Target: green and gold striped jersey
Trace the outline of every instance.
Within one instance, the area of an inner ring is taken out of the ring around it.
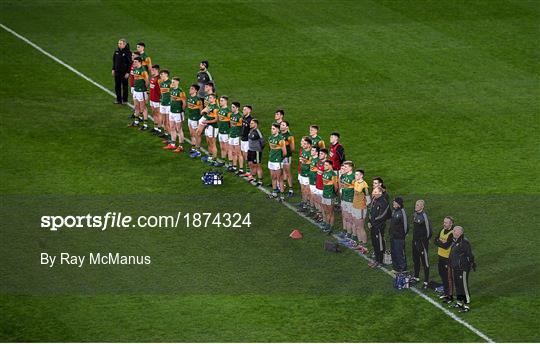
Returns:
[[[283,160],[283,156],[282,147],[284,147],[285,143],[285,142],[282,135],[280,134],[276,134],[278,135],[271,135],[268,140],[269,144],[269,160],[270,162],[274,162],[281,163]]]
[[[218,113],[218,130],[220,134],[227,134],[229,133],[230,125],[230,118],[231,112],[230,108],[226,107],[224,108],[219,108]]]
[[[159,82],[160,90],[160,104],[163,106],[170,106],[170,90],[172,79],[167,79],[169,80],[163,80]]]
[[[230,118],[230,126],[229,137],[231,138],[235,138],[240,136],[242,128],[242,119],[243,115],[239,112],[237,113],[231,113]]]

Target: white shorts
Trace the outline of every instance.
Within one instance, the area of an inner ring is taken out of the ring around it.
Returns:
[[[351,209],[351,213],[354,218],[359,219],[365,219],[367,214],[367,209],[360,209],[352,207]]]
[[[230,138],[229,136],[229,140],[228,143],[231,145],[238,146],[240,143],[240,137]]]
[[[150,101],[150,106],[153,108],[160,108],[160,102],[158,102]]]
[[[284,157],[282,161],[282,164],[289,165],[291,161],[291,158],[289,157]]]
[[[205,130],[204,133],[206,137],[214,138],[217,137],[218,133],[218,128],[216,128],[210,125],[208,125]]]
[[[281,170],[281,163],[277,162],[268,162],[268,168],[273,171]]]
[[[141,101],[145,101],[146,94],[147,93],[143,92],[134,91],[133,94],[133,98],[138,101],[141,102]]]
[[[168,106],[160,105],[160,113],[163,114],[169,114],[170,112],[170,106]]]
[[[183,113],[176,113],[170,112],[169,115],[169,121],[172,121],[178,123],[183,121]]]
[[[311,185],[311,184],[309,185],[311,194],[316,195],[317,193],[316,194],[317,190],[316,192],[317,189],[315,185]]]
[[[351,213],[352,213],[352,202],[348,202],[348,201],[341,200],[341,206],[342,212]]]
[[[188,119],[188,123],[189,127],[193,129],[197,129],[198,125],[199,125],[199,121]]]
[[[249,149],[249,141],[241,141],[240,146],[242,147],[240,147],[242,152],[246,152],[247,153]]]
[[[228,143],[229,137],[229,136],[230,135],[226,134],[219,133],[219,142]]]
[[[309,181],[309,177],[305,177],[305,176],[298,175],[298,180],[301,185],[310,185]]]
[[[332,198],[328,198],[322,197],[322,199],[321,203],[325,205],[332,205]]]

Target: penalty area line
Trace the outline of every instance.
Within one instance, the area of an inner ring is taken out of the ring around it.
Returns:
[[[112,96],[116,97],[115,93],[110,90],[79,71],[55,56],[51,54],[33,42],[1,23],[0,22],[0,27],[22,41],[31,46],[43,54],[61,65],[85,80]],[[479,330],[474,327],[467,322],[450,311],[421,291],[412,286],[411,290],[418,295],[448,316],[474,333],[487,342],[494,343],[492,339]],[[282,202],[282,204],[294,212],[314,225],[318,227],[318,225],[314,220],[299,212],[294,206],[287,202]],[[383,267],[379,268],[393,278],[393,274],[387,269]],[[259,185],[258,189],[267,194],[271,193],[265,188]],[[361,257],[370,262],[370,258],[358,252],[357,252]],[[207,154],[209,153],[201,146],[201,150]],[[187,143],[191,143],[191,141],[186,138]],[[127,104],[132,108],[133,108],[133,104]],[[149,118],[153,119],[150,114]]]

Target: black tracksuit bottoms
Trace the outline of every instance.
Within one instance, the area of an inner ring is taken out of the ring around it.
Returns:
[[[115,88],[116,98],[117,102],[127,103],[128,101],[128,81],[129,80],[124,77],[124,73],[115,72]]]
[[[457,300],[465,304],[469,304],[470,302],[469,283],[468,279],[469,277],[470,269],[465,270],[457,269],[453,269],[453,276],[455,287],[455,291]]]
[[[372,226],[371,231],[371,237],[373,249],[375,254],[375,258],[378,263],[383,263],[383,257],[385,250],[385,244],[384,235],[385,223],[380,224],[382,225]]]
[[[449,269],[448,265],[449,263],[449,259],[441,256],[438,256],[438,271],[443,285],[444,291],[444,295],[448,296],[452,296],[451,289],[449,283]]]
[[[412,252],[414,267],[414,277],[419,278],[420,270],[420,265],[422,265],[424,269],[424,282],[429,282],[429,267],[428,246],[428,242],[424,242],[423,240],[414,240],[412,247]]]

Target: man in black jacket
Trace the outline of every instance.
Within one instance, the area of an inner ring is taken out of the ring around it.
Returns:
[[[393,209],[390,226],[391,251],[393,267],[396,272],[403,272],[407,270],[405,250],[405,240],[408,229],[407,216],[403,206],[403,199],[400,197],[396,197],[393,201]]]
[[[432,235],[432,231],[431,224],[424,210],[425,204],[425,200],[417,200],[415,206],[415,211],[413,215],[413,244],[412,251],[414,266],[414,280],[419,282],[420,264],[424,267],[424,279],[423,288],[427,288],[429,280],[429,261],[428,252],[429,240]]]
[[[450,252],[449,263],[453,272],[453,280],[456,291],[457,302],[454,307],[459,308],[459,312],[468,312],[470,309],[470,296],[468,284],[470,269],[476,270],[476,264],[469,241],[463,236],[463,229],[460,225],[453,228],[453,239]]]
[[[243,161],[246,162],[246,166],[248,166],[247,161],[247,156],[249,149],[249,134],[251,130],[251,126],[250,123],[253,117],[251,113],[253,108],[249,105],[244,105],[243,110],[242,122],[242,126],[240,138],[240,145],[241,153],[243,156]],[[251,175],[246,167],[244,170],[244,166],[241,166],[237,174],[247,178],[251,178]]]
[[[378,187],[373,190],[372,195],[372,200],[369,221],[368,226],[371,230],[371,234],[372,244],[375,255],[375,260],[369,263],[369,266],[373,268],[380,266],[383,262],[383,257],[385,249],[384,232],[387,214],[390,211],[388,203],[384,197],[382,197],[383,192],[381,188]]]
[[[112,75],[115,80],[115,86],[116,100],[115,104],[124,104],[128,102],[128,81],[130,68],[132,63],[130,50],[129,45],[125,39],[120,39],[118,42],[118,46],[113,55],[112,71]]]
[[[450,250],[453,240],[453,232],[454,220],[451,216],[446,216],[443,221],[443,227],[434,241],[435,245],[438,246],[438,270],[443,284],[444,292],[440,297],[445,303],[451,302],[453,297],[452,287],[449,282],[453,279],[449,275],[452,270],[448,265]]]
[[[204,86],[206,85],[213,80],[208,70],[209,66],[209,64],[208,60],[203,60],[202,62],[201,60],[199,67],[199,71],[197,74],[197,81],[200,88],[199,91],[199,96],[200,98],[204,98],[207,94],[206,94]]]

